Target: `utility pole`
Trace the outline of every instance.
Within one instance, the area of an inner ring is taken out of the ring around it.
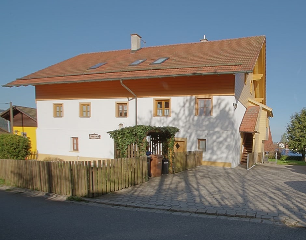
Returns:
[[[13,132],[13,106],[11,101],[10,104],[10,130],[11,134],[15,134]]]

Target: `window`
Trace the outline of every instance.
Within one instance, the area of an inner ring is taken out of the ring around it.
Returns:
[[[116,103],[116,117],[120,117],[125,118],[128,116],[128,104],[125,102],[119,102],[121,103]]]
[[[167,117],[171,115],[170,103],[170,99],[154,99],[154,116],[165,116]]]
[[[96,64],[90,67],[89,69],[95,69],[100,67],[101,66],[105,65],[106,63],[107,62],[103,62]]]
[[[138,65],[146,60],[147,59],[141,59],[137,60],[130,64],[130,66],[134,66]]]
[[[71,147],[72,151],[79,151],[78,142],[78,137],[72,137],[71,140]]]
[[[89,103],[80,103],[80,117],[89,118],[91,115],[91,104]]]
[[[196,116],[211,116],[212,114],[212,98],[196,98]]]
[[[59,103],[55,103],[57,104],[53,104],[53,116],[57,118],[59,118],[63,117],[63,104]]]
[[[206,152],[206,139],[198,139],[198,150],[203,150],[201,151]]]
[[[161,58],[160,58],[151,63],[152,64],[160,64],[164,62],[168,59],[170,58],[168,57],[163,57]]]

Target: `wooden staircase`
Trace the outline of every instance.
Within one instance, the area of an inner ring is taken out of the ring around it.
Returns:
[[[247,155],[250,153],[252,153],[253,139],[253,138],[252,134],[247,134],[245,137],[243,153],[242,154],[241,164],[246,164],[247,162]]]

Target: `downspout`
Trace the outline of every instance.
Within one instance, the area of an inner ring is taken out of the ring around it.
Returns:
[[[120,80],[121,85],[133,95],[135,99],[135,126],[137,126],[137,97],[135,93],[125,85],[123,83],[121,79]]]

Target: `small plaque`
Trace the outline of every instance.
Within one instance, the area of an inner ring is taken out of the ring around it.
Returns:
[[[93,133],[95,134],[89,134],[89,139],[101,139],[101,135],[97,134]]]

